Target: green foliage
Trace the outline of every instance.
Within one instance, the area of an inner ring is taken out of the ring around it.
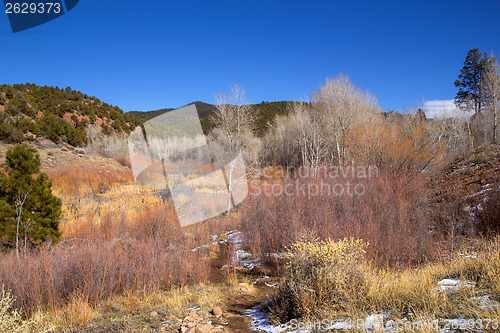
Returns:
[[[255,127],[256,135],[262,137],[268,132],[270,124],[272,124],[277,116],[287,114],[289,110],[292,103],[287,101],[280,101],[278,102],[263,102],[259,104],[252,105],[253,112],[255,116]]]
[[[5,161],[5,166],[10,176],[13,176],[17,178],[37,173],[39,172],[41,163],[40,157],[34,149],[30,148],[26,145],[17,145],[7,151]]]
[[[131,114],[125,113],[118,107],[103,103],[98,99],[74,90],[69,87],[61,90],[57,87],[39,86],[27,83],[28,84],[0,85],[0,103],[5,106],[4,112],[0,112],[0,140],[9,143],[13,142],[18,143],[25,140],[25,135],[29,132],[39,137],[45,137],[57,143],[66,142],[75,146],[82,146],[86,144],[87,138],[85,131],[86,126],[96,123],[97,117],[106,118],[107,126],[103,131],[108,135],[118,132],[129,133],[143,122],[140,118]],[[71,114],[72,123],[63,118]]]
[[[26,237],[27,245],[36,245],[46,240],[59,238],[58,225],[61,213],[62,201],[53,195],[51,190],[52,186],[50,178],[44,173],[38,174],[40,169],[40,158],[37,152],[25,144],[15,146],[7,151],[4,167],[5,172],[0,174],[0,233],[4,246],[13,246],[18,227],[16,209],[19,211],[20,203],[22,208],[19,223],[19,236],[22,240]]]
[[[255,127],[254,131],[257,136],[262,137],[268,132],[270,124],[272,124],[277,116],[287,114],[292,103],[287,101],[269,102],[263,102],[259,104],[251,104],[251,111],[255,120]],[[195,104],[199,115],[202,128],[204,133],[207,134],[215,127],[211,117],[214,113],[216,106],[198,101],[190,104]],[[139,117],[145,121],[152,119],[160,115],[173,110],[172,108],[163,109],[152,111],[143,112],[137,111],[132,111],[127,114],[130,114]]]
[[[86,134],[84,130],[78,127],[73,127],[70,123],[65,120],[54,115],[50,115],[42,118],[39,122],[39,135],[43,135],[52,141],[57,143],[62,142],[67,142],[74,146],[81,146],[85,145],[87,138]]]
[[[486,90],[484,86],[484,79],[488,66],[495,59],[486,53],[482,53],[479,49],[475,48],[468,51],[464,65],[460,72],[460,74],[454,84],[459,90],[455,99],[455,104],[463,109],[471,105],[475,113],[481,112],[484,108],[486,96]]]
[[[23,131],[15,126],[15,122],[5,115],[0,113],[0,141],[7,143],[21,143],[25,139]]]

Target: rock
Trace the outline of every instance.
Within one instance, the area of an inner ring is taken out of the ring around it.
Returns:
[[[190,328],[191,328],[195,327],[195,323],[193,322],[189,322],[188,324],[187,322],[187,327]]]
[[[200,310],[196,312],[199,316],[203,317],[207,317],[208,316],[208,312],[204,310]]]
[[[195,333],[209,333],[211,330],[212,326],[207,324],[200,326],[195,329]]]
[[[199,319],[199,316],[194,312],[189,313],[186,317],[185,320],[190,321],[194,321]]]
[[[150,313],[150,316],[154,318],[154,317],[158,317],[158,313],[155,311],[154,311]]]
[[[217,306],[212,309],[212,313],[216,316],[222,315],[223,312],[221,308]]]
[[[241,290],[239,291],[246,292],[248,291],[248,289],[243,287],[239,289]]]

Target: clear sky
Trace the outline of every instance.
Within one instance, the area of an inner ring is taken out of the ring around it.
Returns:
[[[178,0],[82,0],[74,9],[56,20],[23,32],[12,34],[4,7],[0,4],[0,83],[32,83],[74,88],[125,110],[149,110],[167,107],[179,107],[196,100],[213,103],[215,93],[229,91],[230,85],[236,83],[245,87],[250,102],[288,100],[304,100],[329,77],[342,73],[348,74],[356,85],[369,90],[377,96],[380,104],[386,110],[414,107],[424,100],[450,100],[456,96],[454,84],[469,48],[500,54],[500,1],[422,1],[340,1],[206,0],[200,1]]]

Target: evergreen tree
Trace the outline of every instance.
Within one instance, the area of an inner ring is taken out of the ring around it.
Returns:
[[[475,48],[468,51],[464,65],[460,72],[460,74],[454,84],[459,90],[456,96],[455,101],[456,106],[462,109],[467,109],[471,108],[476,114],[482,111],[485,103],[486,93],[484,86],[484,77],[487,70],[488,66],[492,59],[487,53],[482,53],[479,49]]]
[[[36,245],[48,239],[55,239],[60,236],[58,225],[61,213],[61,200],[53,195],[51,190],[52,184],[50,178],[44,173],[39,173],[41,163],[38,153],[27,145],[23,144],[15,146],[7,151],[5,163],[3,166],[4,172],[0,174],[0,234],[4,246],[15,247],[17,251],[21,246],[27,247]]]

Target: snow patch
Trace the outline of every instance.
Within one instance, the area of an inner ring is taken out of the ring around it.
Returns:
[[[490,311],[500,308],[500,304],[490,299],[491,295],[483,295],[485,296],[481,296],[470,298],[475,301],[479,304],[479,308],[483,310]]]
[[[438,282],[438,287],[434,290],[441,291],[447,291],[452,292],[457,291],[460,289],[464,287],[468,288],[472,288],[476,287],[474,282],[466,281],[462,281],[459,279],[444,279]]]
[[[245,312],[245,315],[253,319],[252,323],[250,323],[250,327],[254,330],[269,333],[275,333],[286,332],[286,328],[283,326],[274,326],[270,324],[267,314],[263,313],[259,311],[260,306],[255,306]]]

